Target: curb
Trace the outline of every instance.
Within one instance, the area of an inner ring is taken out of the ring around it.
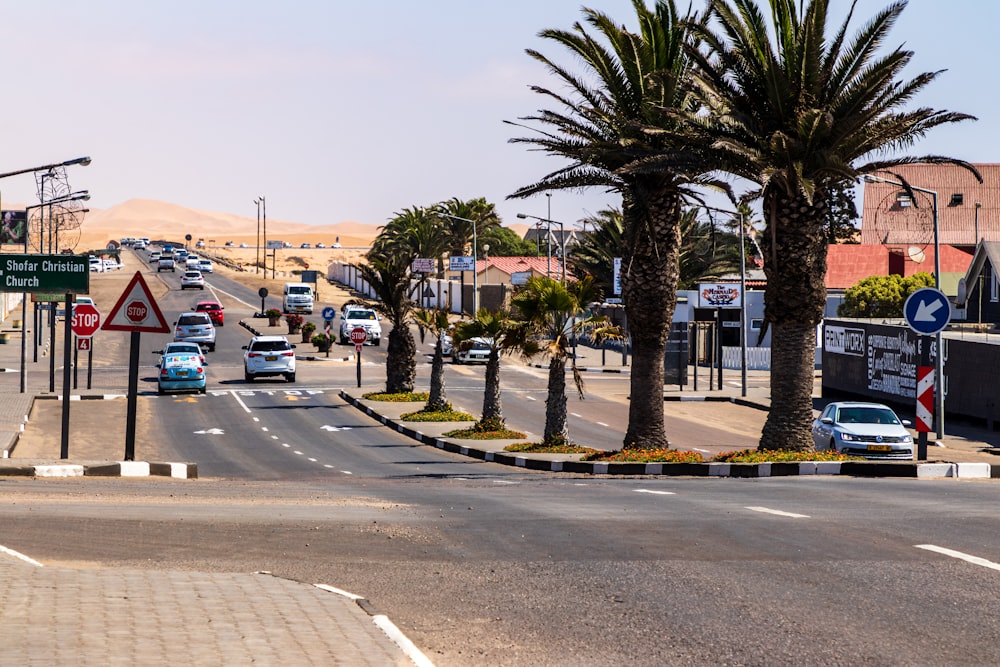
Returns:
[[[168,477],[178,479],[194,479],[198,477],[196,463],[124,461],[122,462],[98,462],[85,464],[55,463],[33,464],[14,464],[0,463],[0,476],[22,476],[40,478],[100,477]]]
[[[877,477],[931,479],[951,478],[960,479],[1000,479],[1000,466],[988,463],[923,463],[860,461],[745,463],[622,463],[542,460],[520,455],[482,450],[457,444],[448,440],[427,436],[412,428],[378,413],[341,389],[339,397],[379,422],[416,441],[450,452],[482,460],[536,471],[629,476],[673,476],[759,478],[791,476],[846,475],[857,477]]]

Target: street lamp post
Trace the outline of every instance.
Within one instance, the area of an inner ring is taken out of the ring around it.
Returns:
[[[473,318],[478,312],[479,299],[478,286],[478,253],[477,248],[478,244],[477,229],[477,224],[474,220],[437,211],[435,213],[440,217],[467,222],[472,225],[473,235],[473,256],[474,260],[473,281]],[[464,309],[464,301],[463,303],[463,311]]]
[[[542,223],[546,223],[548,252],[548,276],[551,277],[551,224],[558,224],[560,228],[561,276],[561,282],[565,284],[566,278],[566,256],[564,223],[546,218],[535,216],[529,214],[517,213],[516,217],[520,219],[525,219],[530,218]]]
[[[935,288],[940,291],[941,277],[938,204],[938,193],[932,190],[911,185],[903,182],[865,174],[864,178],[865,182],[880,182],[927,194],[931,197],[932,206],[934,256],[934,268]],[[944,356],[942,344],[942,333],[938,331],[935,335],[936,354],[935,365],[935,391],[936,435],[938,439],[944,438],[944,407],[943,384]]]
[[[254,202],[257,206],[257,238],[256,243],[255,266],[255,273],[260,273],[260,261],[261,239],[261,207],[262,199],[254,199]]]

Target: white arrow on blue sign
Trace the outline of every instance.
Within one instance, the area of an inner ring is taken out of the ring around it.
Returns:
[[[324,320],[334,320],[336,312],[333,307],[327,306],[322,310],[322,316]]]
[[[937,334],[945,328],[950,320],[951,310],[949,301],[942,291],[934,288],[922,288],[910,294],[904,305],[904,316],[909,326],[918,334],[927,335]]]

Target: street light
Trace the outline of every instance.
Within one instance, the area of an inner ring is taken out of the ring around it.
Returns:
[[[548,265],[547,269],[548,277],[551,277],[551,224],[558,224],[560,228],[561,268],[561,282],[565,283],[566,279],[566,256],[564,223],[562,222],[527,214],[517,213],[516,217],[520,219],[525,219],[530,218],[536,220],[540,223],[546,223],[548,254]]]
[[[487,285],[488,283],[488,279],[489,275],[488,272],[489,268],[488,257],[488,252],[490,248],[490,244],[487,243],[483,245],[485,266],[484,270],[484,274]]]
[[[932,207],[934,255],[934,268],[935,288],[940,291],[940,279],[941,275],[940,256],[938,205],[938,192],[929,189],[913,186],[908,183],[865,174],[863,180],[869,183],[878,182],[901,187],[907,190],[920,192],[930,195],[932,200]],[[940,439],[944,437],[944,429],[943,362],[942,334],[939,330],[935,335],[936,354],[935,367],[935,412],[937,416],[936,436]]]
[[[256,244],[255,267],[255,273],[260,273],[261,225],[261,205],[264,199],[260,198],[261,199],[254,199],[254,202],[257,206],[257,237]]]
[[[437,216],[471,223],[473,232],[473,256],[474,260],[473,281],[473,287],[474,291],[473,298],[473,318],[478,312],[479,297],[478,288],[478,259],[477,246],[478,242],[477,231],[477,224],[475,220],[444,213],[439,211],[434,212]]]
[[[91,157],[83,157],[58,163],[54,163],[31,168],[13,171],[0,174],[0,179],[12,176],[41,171],[46,171],[57,168],[75,165],[88,166],[91,162]]]

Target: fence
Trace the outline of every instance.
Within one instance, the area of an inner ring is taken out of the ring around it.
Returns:
[[[747,347],[747,370],[769,370],[771,365],[771,347]],[[741,369],[741,347],[723,347],[723,356],[722,354],[723,366],[726,369]]]

